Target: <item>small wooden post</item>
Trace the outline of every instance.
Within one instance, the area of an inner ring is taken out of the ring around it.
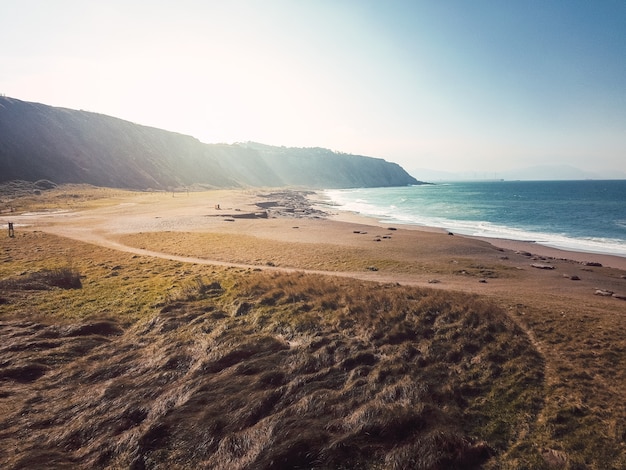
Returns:
[[[15,236],[14,231],[14,229],[13,222],[9,222],[8,225],[8,233],[9,237],[13,238]]]

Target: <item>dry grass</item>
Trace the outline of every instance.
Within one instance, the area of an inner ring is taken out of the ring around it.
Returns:
[[[136,193],[130,191],[119,189],[96,187],[83,184],[66,184],[49,189],[39,188],[36,183],[15,181],[0,184],[0,214],[17,213],[32,211],[63,210],[73,210],[114,204],[115,198],[126,197]]]
[[[11,282],[3,284],[0,310],[3,360],[0,366],[2,424],[0,460],[5,468],[29,468],[44,465],[60,468],[192,468],[473,468],[493,459],[501,459],[532,425],[543,404],[543,362],[525,335],[502,311],[474,296],[299,274],[268,274],[247,270],[200,268],[167,261],[152,261],[71,242],[73,265],[83,276],[83,289],[24,291]],[[36,233],[20,235],[21,250],[5,250],[4,276],[18,265],[26,271],[45,262],[31,257],[35,246],[45,246],[46,263],[59,263],[68,241]],[[142,292],[140,275],[150,268],[150,305],[138,312],[127,298]],[[100,307],[69,313],[62,305],[93,304]],[[20,252],[31,261],[13,259]]]
[[[61,267],[63,268],[47,269],[18,277],[0,280],[0,289],[5,290],[47,290],[56,287],[67,289],[76,289],[82,287],[79,273],[70,267]]]
[[[424,256],[424,248],[412,246],[402,250],[395,244],[390,248],[391,241],[376,243],[377,237],[366,235],[354,235],[359,242],[355,246],[338,243],[314,243],[281,241],[249,235],[233,233],[218,233],[170,232],[147,232],[121,235],[116,238],[125,245],[177,255],[252,265],[266,265],[292,268],[341,272],[349,271],[360,272],[374,268],[382,273],[406,274],[459,275],[486,278],[510,278],[515,276],[515,272],[510,268],[494,262],[487,266],[478,264],[465,253],[463,257],[449,258],[449,253],[441,259],[433,259],[432,247],[428,247],[428,257]],[[496,261],[497,250],[489,247]]]

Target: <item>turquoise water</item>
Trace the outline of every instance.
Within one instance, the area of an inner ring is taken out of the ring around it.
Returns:
[[[614,254],[626,257],[626,180],[590,181],[529,181],[461,182],[389,188],[371,188],[324,191],[328,198],[341,209],[372,216],[384,223],[420,225],[443,228],[455,233],[476,236],[501,238],[536,242],[548,246],[579,251]]]

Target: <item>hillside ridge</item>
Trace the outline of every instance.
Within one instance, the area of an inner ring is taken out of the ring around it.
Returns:
[[[340,153],[320,148],[292,148],[271,146],[257,143],[206,144],[191,136],[134,123],[102,114],[50,106],[2,96],[0,100],[0,181],[21,180],[34,181],[45,179],[60,183],[84,183],[100,186],[134,189],[169,189],[198,185],[209,188],[297,186],[315,188],[385,187],[421,184],[397,164],[378,158]]]

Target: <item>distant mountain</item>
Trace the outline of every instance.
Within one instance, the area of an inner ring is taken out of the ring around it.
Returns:
[[[45,179],[60,183],[85,183],[102,186],[137,189],[163,189],[199,185],[217,188],[255,186],[299,186],[313,188],[336,188],[401,186],[420,183],[397,164],[376,158],[339,153],[319,148],[285,148],[254,143],[236,144],[205,144],[193,137],[137,124],[101,114],[55,107],[0,96],[0,181],[21,180],[33,181]]]
[[[612,172],[607,175],[603,172],[593,172],[584,170],[568,165],[540,165],[504,172],[502,172],[500,177],[509,180],[576,180],[593,179],[624,178],[624,173],[620,176]]]
[[[444,181],[498,180],[502,179],[507,180],[573,180],[596,179],[626,179],[626,173],[618,171],[599,171],[595,172],[587,171],[568,165],[540,165],[499,172],[482,172],[478,171],[470,172],[450,172],[426,169],[422,168],[409,170],[412,175],[417,175],[420,179],[431,182]]]
[[[407,169],[411,175],[419,175],[419,179],[430,182],[447,181],[454,181],[468,178],[464,178],[462,174],[448,171],[436,170],[424,168],[416,168],[412,169]]]

